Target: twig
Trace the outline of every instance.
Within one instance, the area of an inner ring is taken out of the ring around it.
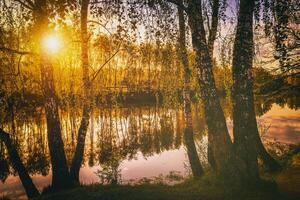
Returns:
[[[31,5],[35,5],[31,2],[30,4],[28,0],[25,1],[28,3],[29,3],[29,5],[24,2],[20,0],[14,0],[19,3],[23,6],[30,10],[33,10],[35,8]]]
[[[91,20],[86,21],[89,23],[94,23],[101,26],[103,28],[111,35],[112,35],[112,34],[105,25],[104,25],[97,21]]]
[[[117,54],[120,50],[121,44],[119,44],[119,46],[115,53],[107,60],[106,59],[105,63],[103,63],[100,67],[94,74],[91,80],[91,82],[93,82],[99,73],[104,67],[107,63],[109,63],[112,58],[116,55],[117,55]]]
[[[32,52],[22,51],[17,50],[8,48],[6,47],[0,47],[0,51],[5,52],[13,53],[22,55],[31,54],[32,54]]]

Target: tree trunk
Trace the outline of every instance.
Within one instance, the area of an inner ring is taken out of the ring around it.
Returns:
[[[219,0],[213,0],[212,9],[212,19],[211,26],[209,31],[208,42],[208,47],[211,59],[213,59],[214,43],[216,38],[218,25],[219,19],[219,10],[220,4]],[[210,165],[213,169],[216,169],[216,166],[215,159],[212,152],[212,144],[213,140],[209,137],[208,140],[208,151],[207,158],[208,156],[208,161]]]
[[[285,0],[275,0],[274,14],[275,18],[274,34],[275,38],[275,50],[276,50],[275,54],[275,58],[279,60],[279,64],[282,72],[285,72],[289,70],[288,61],[288,48],[287,43],[288,37],[287,32],[289,31],[287,27],[288,27],[288,19],[289,21],[288,13],[289,1]]]
[[[213,58],[214,44],[216,38],[218,25],[219,19],[219,10],[220,4],[219,0],[213,0],[212,9],[212,20],[211,27],[209,31],[208,42],[208,46],[211,58]]]
[[[48,145],[51,159],[52,169],[52,187],[56,189],[61,189],[69,185],[69,175],[67,162],[65,153],[64,149],[64,145],[61,134],[61,127],[58,109],[58,105],[57,98],[55,93],[55,89],[53,77],[53,67],[46,55],[41,55],[41,65],[40,65],[42,77],[42,87],[44,98],[44,105],[46,113],[47,129]]]
[[[94,130],[94,121],[95,119],[93,109],[92,107],[91,112],[91,123],[90,138],[90,146],[89,161],[89,166],[92,167],[94,166],[94,155],[95,157],[94,152],[94,133],[95,135]]]
[[[254,132],[255,134],[255,143],[258,153],[259,158],[263,161],[264,164],[267,169],[273,172],[282,169],[282,167],[267,151],[262,142],[260,137],[259,132]]]
[[[233,64],[232,68],[233,76],[233,90],[232,94],[233,108],[233,123],[234,145],[236,153],[246,162],[248,174],[255,180],[259,180],[259,176],[257,160],[257,155],[254,143],[255,142],[254,133],[257,132],[257,127],[254,109],[253,90],[252,64],[253,56],[253,13],[255,4],[255,0],[241,0],[240,3],[237,28],[233,52]]]
[[[212,141],[211,150],[215,160],[217,173],[226,179],[235,181],[236,183],[240,183],[245,174],[244,172],[245,166],[234,153],[231,140],[228,131],[223,111],[220,104],[216,89],[214,77],[212,69],[213,65],[208,46],[206,42],[205,32],[203,22],[201,8],[201,0],[191,0],[188,4],[189,25],[191,30],[193,47],[196,53],[196,64],[198,76],[198,81],[201,89],[200,90],[204,105],[205,117],[208,129],[209,138]]]
[[[79,183],[79,173],[83,158],[85,142],[86,135],[88,127],[91,110],[91,82],[89,76],[89,70],[88,43],[87,22],[88,10],[89,0],[82,0],[81,7],[81,48],[82,70],[82,76],[84,88],[84,92],[83,113],[80,126],[78,132],[77,144],[74,156],[72,162],[70,170],[70,174],[73,181]]]
[[[251,176],[253,181],[259,181],[259,175],[257,159],[258,153],[262,153],[265,163],[269,163],[271,156],[266,151],[261,141],[258,130],[254,106],[253,83],[253,77],[252,73],[254,49],[253,34],[253,15],[255,3],[255,0],[241,0],[238,18],[237,30],[235,40],[233,54],[233,65],[232,69],[233,77],[233,90],[232,94],[233,108],[233,123],[234,145],[236,152],[246,163],[249,176]]]
[[[185,33],[186,31],[185,26],[185,22],[183,9],[179,6],[178,6],[179,28],[179,52],[181,59],[182,64],[184,68],[184,90],[183,94],[184,100],[184,120],[185,124],[184,133],[185,142],[187,149],[188,156],[192,171],[194,177],[198,177],[202,176],[204,172],[199,159],[194,140],[194,134],[192,124],[191,100],[190,97],[190,72],[188,56],[186,46],[186,37]],[[182,4],[182,0],[180,0],[181,6]]]
[[[42,83],[41,83],[44,100],[44,104],[46,115],[47,127],[48,145],[51,159],[52,169],[52,187],[55,189],[61,189],[67,187],[69,184],[69,174],[63,142],[61,134],[61,127],[58,109],[58,104],[55,89],[53,74],[53,66],[46,51],[40,46],[40,66]],[[36,18],[36,30],[38,30],[38,44],[41,45],[43,40],[43,36],[47,35],[48,25],[48,21],[47,14],[44,10],[46,6],[46,0],[41,0],[36,3],[37,7],[34,10]]]
[[[213,153],[212,146],[213,140],[212,142],[211,136],[210,138],[208,134],[208,141],[207,152],[207,156],[208,162],[210,166],[213,170],[216,170],[216,163]]]
[[[22,162],[18,153],[10,137],[10,135],[1,129],[0,130],[0,141],[1,139],[4,143],[6,145],[9,156],[9,158],[13,166],[14,170],[18,172],[20,178],[28,198],[31,199],[36,197],[39,196],[39,192],[35,186],[25,167]]]

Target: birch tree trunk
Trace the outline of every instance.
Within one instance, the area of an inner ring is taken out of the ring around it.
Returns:
[[[181,62],[184,68],[184,90],[183,94],[184,98],[184,120],[185,124],[184,131],[184,135],[185,143],[187,148],[187,152],[192,171],[194,177],[201,177],[203,174],[203,169],[200,162],[196,148],[194,140],[194,133],[192,125],[191,99],[190,96],[190,74],[191,74],[190,70],[188,57],[186,45],[186,34],[184,14],[183,10],[179,5],[178,8],[179,30],[179,53],[181,58]],[[180,4],[182,5],[182,0],[180,0]]]
[[[253,15],[255,4],[255,0],[241,0],[240,3],[237,28],[235,39],[233,54],[233,67],[232,65],[233,83],[232,99],[233,107],[233,123],[234,145],[236,151],[247,164],[248,170],[248,174],[255,180],[259,180],[257,157],[259,153],[266,166],[273,170],[279,167],[278,163],[268,154],[262,143],[258,130],[254,106],[253,83],[253,76],[252,72],[253,66],[254,44],[253,37]]]
[[[39,192],[34,184],[25,167],[22,162],[18,153],[15,147],[9,134],[4,131],[1,128],[0,130],[0,140],[2,140],[7,148],[8,156],[9,154],[9,159],[11,162],[14,169],[18,174],[26,193],[28,198],[31,199],[36,197],[39,196]]]
[[[214,43],[216,39],[217,32],[219,20],[219,12],[220,4],[219,0],[213,0],[212,5],[212,19],[211,26],[209,30],[208,41],[208,47],[211,59],[213,59]],[[208,161],[210,165],[213,169],[216,169],[216,166],[215,159],[212,152],[212,142],[213,142],[211,138],[208,138],[208,151],[207,158],[208,156]]]
[[[61,134],[61,127],[58,109],[58,105],[57,98],[55,91],[54,79],[53,74],[53,66],[48,55],[46,50],[40,47],[40,61],[41,81],[42,91],[44,99],[44,106],[46,114],[47,129],[48,145],[51,159],[52,173],[52,187],[55,189],[62,189],[67,187],[70,185],[69,172],[64,149],[64,145]],[[48,21],[46,9],[46,0],[39,0],[35,2],[36,6],[34,10],[34,16],[36,16],[35,23],[36,28],[38,36],[38,45],[42,45],[43,37],[47,34],[48,26]]]
[[[82,0],[81,5],[81,50],[82,72],[82,77],[84,88],[83,109],[83,113],[80,126],[78,132],[77,144],[74,156],[72,162],[70,170],[70,174],[73,181],[79,183],[79,173],[83,158],[84,152],[85,140],[90,118],[91,108],[91,83],[89,75],[89,65],[88,44],[87,21],[89,0]]]
[[[219,0],[213,0],[212,7],[212,20],[211,27],[209,31],[208,42],[208,46],[211,57],[212,58],[213,58],[214,44],[214,43],[216,39],[218,26],[219,20],[219,12],[220,4]]]
[[[235,39],[233,54],[233,64],[232,68],[233,76],[233,90],[232,94],[233,110],[233,124],[234,144],[235,150],[246,163],[248,173],[254,180],[258,180],[259,176],[257,158],[254,142],[255,141],[254,134],[255,130],[257,132],[256,118],[255,117],[253,95],[253,82],[252,71],[253,49],[254,49],[253,42],[253,13],[255,4],[255,0],[241,0],[239,9],[237,29]]]
[[[188,2],[188,8],[189,24],[192,35],[192,43],[194,50],[196,53],[196,64],[201,95],[204,105],[205,117],[208,129],[209,139],[211,142],[211,152],[215,160],[216,168],[216,172],[228,180],[232,180],[237,183],[241,183],[244,178],[246,178],[245,169],[245,164],[234,154],[232,142],[229,135],[223,111],[221,107],[217,93],[214,77],[212,69],[213,65],[208,46],[206,41],[206,37],[203,22],[201,7],[201,0],[192,0]]]
[[[64,148],[64,144],[62,139],[61,130],[60,117],[59,119],[57,96],[56,98],[53,76],[53,67],[49,60],[48,60],[47,56],[42,53],[41,56],[41,60],[40,67],[42,79],[42,88],[44,99],[44,106],[46,114],[47,130],[48,145],[51,159],[52,173],[52,187],[55,189],[61,189],[69,185],[69,175],[67,162],[65,153]]]

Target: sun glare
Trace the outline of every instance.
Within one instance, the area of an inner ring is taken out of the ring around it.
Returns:
[[[46,37],[45,38],[43,42],[44,47],[48,50],[52,52],[54,52],[58,51],[58,50],[60,47],[60,41],[58,37],[53,35],[50,35]]]

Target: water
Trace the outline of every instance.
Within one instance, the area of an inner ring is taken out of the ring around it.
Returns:
[[[110,182],[104,176],[108,174],[116,174],[118,181],[122,183],[135,182],[144,178],[152,178],[175,171],[186,177],[190,172],[183,137],[183,116],[182,109],[169,109],[152,106],[139,107],[121,108],[100,108],[94,109],[86,141],[84,164],[80,172],[80,179],[83,184],[87,184],[103,182]],[[22,159],[26,165],[37,187],[41,189],[51,183],[51,175],[49,157],[47,148],[45,118],[41,111],[24,120],[16,120],[14,124],[16,138]],[[274,104],[264,112],[260,112],[257,117],[262,137],[268,148],[276,148],[282,146],[274,152],[280,153],[291,144],[300,143],[300,110],[292,109],[286,105],[282,106]],[[70,163],[76,143],[75,139],[80,120],[79,110],[61,111],[61,117],[63,136],[67,158]],[[11,168],[8,176],[1,172],[2,181],[0,185],[0,196],[5,195],[15,198],[26,198],[21,182]],[[199,106],[193,106],[193,121],[196,137],[196,142],[202,162],[206,163],[206,159],[200,152],[205,151],[206,139],[206,130],[202,112]],[[229,113],[225,109],[229,130],[232,131],[232,124]],[[11,129],[12,124],[7,124],[7,129]],[[103,172],[97,173],[101,168]]]

